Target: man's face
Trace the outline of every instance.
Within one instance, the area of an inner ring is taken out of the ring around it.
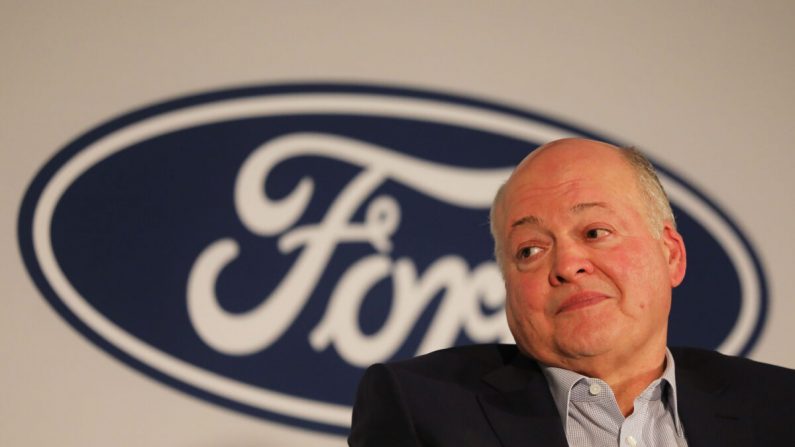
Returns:
[[[632,169],[619,152],[601,143],[579,140],[564,140],[543,148],[520,165],[505,188],[503,198],[496,208],[497,233],[502,243],[502,260],[505,271],[508,322],[517,343],[524,351],[544,363],[564,367],[581,358],[610,355],[627,358],[632,355],[659,354],[665,348],[672,287],[680,283],[684,275],[685,259],[684,246],[678,233],[667,222],[660,237],[655,237],[650,227],[649,212]]]

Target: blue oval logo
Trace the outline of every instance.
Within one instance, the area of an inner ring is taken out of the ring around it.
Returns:
[[[484,102],[423,91],[355,85],[282,85],[214,92],[164,103],[125,115],[91,130],[62,149],[41,169],[24,196],[19,221],[19,241],[26,266],[43,295],[68,322],[97,345],[137,369],[172,386],[227,407],[266,418],[335,433],[347,433],[355,385],[365,365],[410,356],[455,344],[512,341],[503,316],[504,289],[492,257],[487,212],[495,190],[530,149],[552,139],[570,136],[601,137],[538,115]],[[750,351],[762,327],[767,307],[766,285],[758,258],[738,228],[713,203],[670,171],[658,166],[688,246],[689,264],[686,282],[675,290],[670,332],[670,344],[699,346],[742,355]]]

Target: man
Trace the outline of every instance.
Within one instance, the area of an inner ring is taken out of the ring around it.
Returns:
[[[360,384],[349,443],[353,446],[501,446],[505,447],[558,446],[719,446],[794,445],[795,419],[787,409],[795,400],[795,371],[699,350],[665,348],[672,290],[685,278],[686,252],[667,199],[650,164],[638,152],[590,140],[564,139],[541,146],[522,161],[496,196],[491,213],[496,258],[505,279],[507,320],[517,345],[487,345],[453,348],[402,362],[370,367]]]

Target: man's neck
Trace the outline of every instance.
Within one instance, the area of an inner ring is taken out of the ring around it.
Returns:
[[[625,417],[629,416],[633,412],[635,399],[655,380],[662,376],[665,365],[664,361],[659,367],[639,373],[634,376],[610,380],[602,379],[610,385],[620,410]]]
[[[646,355],[636,354],[626,358],[618,357],[614,358],[606,357],[583,358],[568,362],[562,367],[586,376],[601,379],[609,385],[615,397],[620,410],[625,417],[632,413],[635,399],[655,380],[662,376],[665,369],[665,347],[658,352],[650,353]]]

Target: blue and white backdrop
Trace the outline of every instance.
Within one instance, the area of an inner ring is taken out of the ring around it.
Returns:
[[[356,384],[365,366],[461,343],[511,342],[502,313],[504,292],[488,235],[488,207],[494,193],[516,162],[540,143],[566,136],[585,136],[640,146],[656,163],[687,242],[689,263],[685,284],[675,291],[669,343],[704,347],[794,367],[791,254],[795,244],[788,227],[794,216],[792,157],[795,65],[788,49],[795,6],[721,8],[615,3],[612,8],[441,3],[392,6],[360,3],[312,4],[174,2],[166,5],[3,4],[3,101],[1,110],[3,238],[4,245],[0,438],[1,445],[342,446]]]

